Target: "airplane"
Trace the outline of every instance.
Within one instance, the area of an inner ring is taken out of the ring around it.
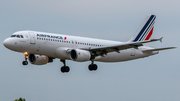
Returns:
[[[4,40],[3,45],[10,50],[23,53],[25,57],[25,61],[22,62],[23,65],[28,65],[28,59],[31,64],[38,65],[45,65],[45,64],[53,62],[53,58],[54,59],[58,58],[64,64],[60,69],[61,73],[66,73],[70,71],[70,69],[66,64],[66,60],[72,60],[78,62],[92,61],[88,68],[91,72],[97,70],[98,66],[94,63],[94,61],[105,62],[119,62],[137,59],[146,57],[157,54],[162,50],[172,49],[177,47],[155,48],[149,47],[149,43],[157,41],[161,41],[162,43],[162,38],[156,39],[150,39],[151,36],[153,32],[156,15],[148,15],[140,27],[134,35],[129,41],[125,42],[113,41],[100,39],[75,36],[49,33],[36,31],[19,31],[14,33],[8,38]]]

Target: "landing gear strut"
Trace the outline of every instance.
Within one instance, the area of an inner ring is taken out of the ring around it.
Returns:
[[[94,60],[91,60],[92,62],[88,67],[89,70],[91,71],[95,70],[93,71],[97,70],[98,67],[95,63],[94,65]]]
[[[24,65],[28,65],[28,60],[27,62],[28,54],[27,52],[24,52],[25,59],[26,60],[21,63]]]
[[[60,70],[61,70],[62,73],[69,72],[70,70],[71,69],[67,66],[66,65],[65,60],[63,59],[59,61],[63,62],[64,66],[62,66]]]

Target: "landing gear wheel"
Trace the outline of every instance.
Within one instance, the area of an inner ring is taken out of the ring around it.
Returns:
[[[88,67],[88,68],[91,72],[93,69],[93,65],[91,63]]]
[[[88,68],[89,68],[90,71],[93,71],[94,69],[94,71],[98,69],[96,68],[98,68],[96,64],[90,64]]]
[[[97,70],[97,68],[98,68],[96,64],[93,64],[93,70]]]
[[[63,73],[71,71],[69,70],[71,69],[67,66],[62,66],[61,69],[62,74]]]
[[[64,65],[63,67],[60,68],[62,69],[60,69],[63,74],[65,71]]]
[[[28,65],[28,61],[27,60],[28,56],[28,52],[25,52],[23,53],[25,57],[25,61],[22,62],[23,65]]]
[[[60,58],[61,63],[62,61],[64,65],[65,66],[62,66],[60,70],[61,70],[62,73],[69,72],[70,70],[70,69],[67,65],[66,67],[66,63],[64,59],[61,60]]]
[[[23,61],[22,64],[24,65],[28,65],[28,61]]]
[[[67,65],[65,68],[66,73],[67,72],[71,71],[70,70],[70,69]]]

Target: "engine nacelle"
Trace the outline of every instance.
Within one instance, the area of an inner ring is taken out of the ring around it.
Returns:
[[[29,54],[28,59],[29,60],[31,64],[38,65],[43,65],[48,63],[49,61],[49,57],[44,55],[39,55]]]
[[[81,62],[88,61],[90,60],[91,56],[90,52],[85,50],[78,49],[75,49],[71,50],[70,54],[70,58],[75,61]]]

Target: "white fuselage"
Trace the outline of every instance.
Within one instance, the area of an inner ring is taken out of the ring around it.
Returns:
[[[61,59],[71,59],[68,52],[67,53],[67,49],[89,49],[97,47],[103,47],[120,44],[125,43],[123,42],[113,41],[98,39],[93,38],[89,38],[74,36],[58,34],[47,33],[43,32],[29,31],[20,31],[13,34],[14,35],[20,35],[24,36],[19,38],[17,37],[12,37],[8,38],[3,42],[6,43],[6,47],[11,50],[19,52],[27,52],[31,54],[45,55],[48,56]],[[131,60],[139,58],[141,58],[156,54],[159,52],[155,51],[157,52],[151,52],[147,53],[146,51],[145,53],[141,50],[147,49],[151,49],[151,48],[146,46],[142,46],[135,49],[136,48],[125,49],[118,52],[110,52],[103,56],[97,56],[95,59],[95,61],[106,62],[117,62]],[[60,56],[56,51],[60,49],[62,53]]]

